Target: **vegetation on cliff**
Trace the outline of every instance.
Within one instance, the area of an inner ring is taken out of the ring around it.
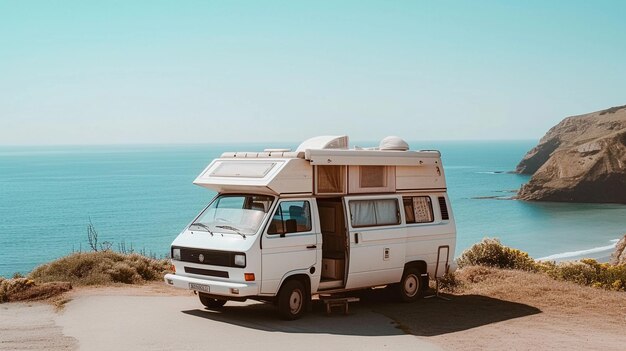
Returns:
[[[17,275],[10,279],[0,278],[0,303],[5,302],[44,299],[60,294],[69,290],[74,286],[125,284],[140,284],[148,282],[161,280],[165,273],[170,272],[171,264],[168,259],[156,259],[136,254],[124,254],[109,250],[105,251],[74,253],[38,267],[26,277]]]
[[[615,265],[607,263],[599,263],[592,259],[585,259],[574,262],[565,262],[561,263],[536,261],[530,258],[528,254],[522,251],[504,246],[496,239],[486,238],[464,251],[457,261],[460,268],[476,266],[490,267],[528,271],[546,274],[554,279],[573,282],[583,285],[618,291],[626,291],[626,264]],[[448,276],[447,280],[455,280]]]

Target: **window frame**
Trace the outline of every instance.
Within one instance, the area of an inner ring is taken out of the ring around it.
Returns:
[[[215,202],[219,202],[222,198],[228,197],[249,196],[266,196],[272,201],[269,203],[268,210],[265,212],[268,217],[271,210],[278,199],[276,196],[272,195],[256,193],[235,192],[231,193],[220,193],[218,192],[209,202],[194,218],[191,222],[187,225],[185,230],[190,230],[189,227],[199,220],[202,216]],[[267,219],[266,217],[261,222],[255,233],[249,234],[245,235],[261,235]]]
[[[259,162],[234,161],[231,160],[225,161],[218,162],[206,172],[210,177],[223,178],[237,178],[260,179],[266,178],[277,166],[279,162],[273,161]],[[257,173],[248,174],[234,173],[223,173],[225,168],[229,170],[234,167],[234,168],[241,167],[248,167],[255,170]],[[260,168],[264,172],[258,172]],[[258,167],[263,166],[265,167]]]
[[[349,223],[351,228],[356,229],[369,228],[398,226],[403,224],[402,212],[400,211],[400,207],[398,197],[387,197],[365,198],[360,198],[351,198],[347,200],[348,213],[350,217]],[[378,201],[387,201],[389,200],[393,200],[396,206],[396,223],[375,224],[361,225],[354,225],[354,220],[351,206],[350,206],[352,202],[365,202],[367,201],[376,203]]]
[[[311,199],[286,199],[284,200],[279,200],[276,205],[273,212],[271,212],[268,218],[267,226],[265,231],[266,235],[270,238],[279,236],[284,237],[287,235],[297,234],[300,235],[303,233],[311,233],[313,230],[313,223],[311,203]],[[284,212],[282,206],[283,203],[302,203],[302,207],[308,209],[308,229],[300,231],[296,230],[297,231],[287,232],[286,227],[286,221],[282,215],[281,217],[281,221],[285,230],[284,232],[276,231],[278,232],[271,232],[271,226],[275,216],[279,211]]]
[[[429,195],[407,195],[402,197],[403,208],[404,214],[405,222],[408,226],[408,224],[420,224],[435,223],[435,214],[433,206],[433,198]],[[420,198],[420,197],[428,199],[431,221],[417,221],[415,214],[415,208],[413,202],[413,198]],[[404,204],[405,199],[411,199],[411,208],[413,212],[413,217],[414,221],[409,223],[406,208]]]
[[[350,194],[364,194],[371,193],[369,194],[382,193],[395,193],[397,189],[396,184],[396,166],[382,165],[383,166],[375,165],[349,165],[348,192]],[[384,182],[385,186],[381,187],[361,187],[361,174],[364,167],[369,167],[374,166],[384,167]]]
[[[320,195],[324,196],[331,195],[343,195],[347,194],[348,172],[348,166],[344,165],[314,165],[314,191],[316,195]],[[319,171],[319,167],[327,167],[329,166],[336,167],[340,167],[341,171],[340,173],[341,179],[341,192],[319,192],[319,178],[320,180]]]

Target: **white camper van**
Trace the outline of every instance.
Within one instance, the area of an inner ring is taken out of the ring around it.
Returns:
[[[219,192],[210,203],[172,243],[171,252],[175,273],[165,275],[165,282],[175,287],[197,291],[202,304],[210,308],[221,308],[227,301],[252,299],[275,302],[283,319],[297,319],[306,311],[313,296],[388,285],[396,290],[399,298],[408,302],[418,299],[428,285],[428,277],[440,277],[447,271],[455,249],[456,229],[446,189],[444,172],[439,151],[410,151],[407,143],[396,137],[385,137],[378,148],[348,148],[348,136],[323,136],[306,140],[294,152],[287,149],[267,149],[262,152],[226,152],[216,159],[195,179],[193,183]]]

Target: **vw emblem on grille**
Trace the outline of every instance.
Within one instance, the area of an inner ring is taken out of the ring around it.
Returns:
[[[199,254],[198,257],[198,259],[200,263],[204,262],[204,256],[203,254]]]

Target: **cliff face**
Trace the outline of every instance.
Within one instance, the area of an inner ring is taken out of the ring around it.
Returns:
[[[518,198],[524,200],[617,203],[626,203],[626,105],[588,114],[566,118],[548,131],[536,147],[529,151],[518,165],[516,171],[523,174],[533,174],[532,179],[519,190]]]
[[[617,243],[615,252],[612,254],[610,263],[614,265],[626,265],[626,235]]]

